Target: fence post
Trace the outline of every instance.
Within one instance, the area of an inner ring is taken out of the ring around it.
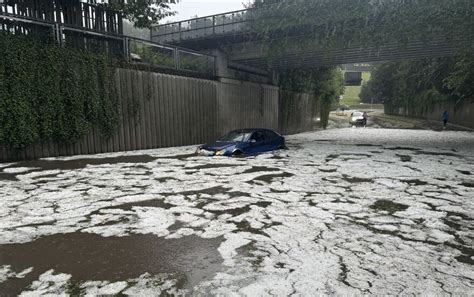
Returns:
[[[126,59],[126,60],[130,62],[130,47],[129,49],[130,44],[129,39],[128,37],[124,37],[123,40],[124,51],[124,55]]]
[[[215,14],[212,18],[212,23],[213,21],[212,27],[213,25],[213,35],[215,35],[215,28],[216,24],[215,19]]]
[[[54,24],[55,37],[59,45],[62,45],[63,41],[63,29],[61,24],[59,23],[55,23],[57,24]]]
[[[180,68],[180,60],[179,49],[177,48],[175,48],[174,51],[175,65],[175,67],[178,71]]]

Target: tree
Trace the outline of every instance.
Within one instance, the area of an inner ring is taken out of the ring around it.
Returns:
[[[380,46],[390,42],[396,42],[404,44],[414,40],[426,41],[439,39],[439,37],[453,38],[463,36],[469,39],[474,32],[474,19],[473,15],[474,1],[470,0],[339,0],[255,0],[250,8],[258,8],[251,13],[255,22],[250,22],[248,30],[255,31],[273,40],[277,37],[285,44],[287,37],[298,35],[302,37],[298,42],[302,47],[313,47],[317,45],[325,47]],[[291,39],[290,43],[295,43],[295,39]]]
[[[368,83],[365,91],[362,96],[368,95],[384,102],[387,111],[390,113],[391,107],[404,107],[411,115],[420,115],[434,106],[437,102],[448,101],[452,102],[455,106],[459,106],[464,102],[474,102],[474,55],[462,55],[457,57],[431,58],[386,63],[378,66],[372,74],[372,78]]]
[[[311,94],[314,101],[319,103],[321,123],[321,127],[326,128],[328,123],[329,115],[331,107],[344,92],[344,79],[341,71],[334,67],[322,67],[309,70],[289,70],[280,72],[279,85],[282,89],[287,91]]]
[[[171,9],[170,4],[175,4],[180,0],[130,0],[126,1],[120,0],[111,0],[107,3],[103,4],[121,13],[123,17],[133,23],[136,28],[150,28],[153,24],[157,24],[162,18],[176,14]]]

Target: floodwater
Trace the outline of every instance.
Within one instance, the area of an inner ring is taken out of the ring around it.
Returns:
[[[217,250],[222,239],[204,239],[194,236],[190,236],[177,239],[165,239],[148,234],[123,237],[103,237],[93,234],[79,233],[59,234],[43,237],[30,243],[0,245],[0,263],[11,265],[12,270],[21,271],[33,266],[34,270],[23,278],[12,279],[0,284],[0,291],[15,295],[21,293],[28,285],[50,269],[72,275],[68,288],[69,292],[75,290],[81,292],[79,284],[86,281],[101,281],[106,280],[114,282],[137,278],[143,274],[148,273],[155,275],[164,273],[173,275],[177,280],[176,285],[177,289],[191,288],[207,279],[212,279],[213,275],[222,269],[221,265],[222,259]]]
[[[133,152],[59,158],[0,165],[0,295],[167,295],[292,295],[409,295],[468,295],[474,290],[474,216],[474,134],[467,132],[442,132],[410,130],[356,129],[348,128],[289,136],[287,140],[290,149],[248,158],[202,157],[192,155],[194,147],[172,148]]]

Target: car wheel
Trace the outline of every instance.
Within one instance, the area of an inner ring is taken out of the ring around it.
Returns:
[[[240,157],[244,156],[244,153],[242,151],[238,150],[234,152],[233,151],[232,156],[236,157]]]

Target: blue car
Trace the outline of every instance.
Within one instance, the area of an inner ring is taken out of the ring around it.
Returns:
[[[230,156],[255,155],[260,153],[272,151],[285,148],[285,138],[277,132],[267,129],[243,129],[239,130],[235,130],[230,132],[213,143],[203,145],[197,148],[197,154],[211,156]]]

